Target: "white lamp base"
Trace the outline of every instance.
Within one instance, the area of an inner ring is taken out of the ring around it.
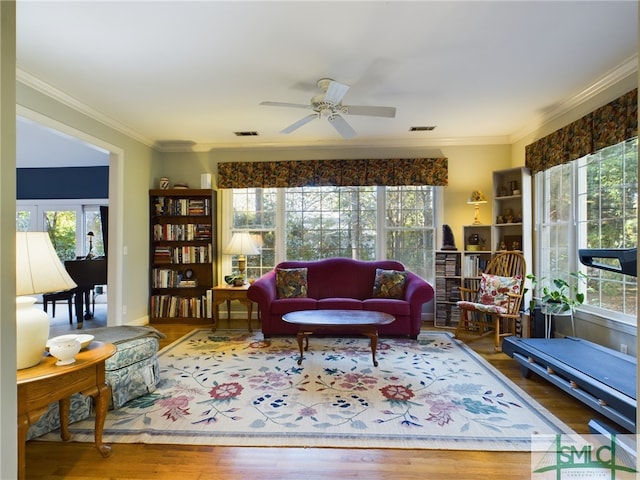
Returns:
[[[34,307],[37,298],[21,296],[16,298],[16,339],[17,361],[17,369],[22,369],[31,367],[39,364],[43,357],[45,350],[49,334],[49,328],[50,324],[48,315],[42,310]]]

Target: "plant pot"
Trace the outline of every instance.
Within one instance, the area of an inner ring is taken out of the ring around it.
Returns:
[[[547,302],[543,304],[543,312],[547,314],[555,315],[564,314],[570,314],[571,308],[567,304],[560,302]]]

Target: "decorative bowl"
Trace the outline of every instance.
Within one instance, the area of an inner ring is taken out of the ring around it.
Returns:
[[[71,364],[75,362],[75,357],[81,349],[81,343],[73,336],[65,336],[52,339],[48,342],[50,355],[58,359],[55,365],[62,366]]]
[[[69,335],[64,335],[52,338],[47,341],[46,348],[48,352],[49,346],[51,341],[61,339],[74,339],[78,341],[81,345],[81,349],[86,348],[94,339],[94,335],[84,334],[67,334]]]

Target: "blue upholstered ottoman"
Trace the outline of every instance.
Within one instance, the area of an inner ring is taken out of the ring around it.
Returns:
[[[157,355],[159,347],[159,338],[164,338],[164,334],[151,327],[122,326],[88,329],[84,332],[95,336],[95,340],[114,344],[117,349],[116,353],[105,361],[106,379],[111,388],[110,409],[117,409],[129,401],[150,392],[154,391],[159,380],[159,365]],[[49,407],[48,411],[34,424],[28,429],[27,440],[43,435],[59,428],[59,418],[58,403],[54,402]],[[92,413],[91,398],[76,394],[71,397],[69,424],[88,418]]]
[[[106,378],[111,387],[111,397],[110,408],[119,408],[127,402],[145,394],[154,391],[159,379],[159,365],[157,355],[159,344],[157,336],[146,336],[135,339],[116,343],[117,349],[116,353],[105,362]]]

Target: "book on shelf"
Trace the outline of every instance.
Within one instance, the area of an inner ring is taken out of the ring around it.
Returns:
[[[213,318],[213,299],[212,290],[208,289],[204,294],[195,296],[182,296],[165,294],[155,295],[151,295],[151,314],[152,318]]]
[[[164,224],[155,224],[153,227],[153,241],[204,241],[211,240],[212,236],[212,226],[209,224],[173,224],[168,223]]]
[[[210,198],[178,198],[159,196],[155,198],[154,208],[157,215],[184,216],[206,216],[210,215],[211,209],[211,202]]]
[[[484,255],[469,254],[471,255],[465,255],[464,259],[463,272],[463,277],[476,277],[481,276],[482,273],[486,268],[488,260]]]

